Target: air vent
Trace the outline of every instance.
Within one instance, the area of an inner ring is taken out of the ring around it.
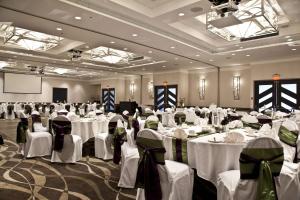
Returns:
[[[195,13],[200,12],[204,11],[203,10],[203,8],[201,7],[194,7],[190,9],[190,11]]]
[[[134,57],[129,59],[128,61],[131,62],[139,61],[144,60],[144,56],[137,56],[139,57]]]

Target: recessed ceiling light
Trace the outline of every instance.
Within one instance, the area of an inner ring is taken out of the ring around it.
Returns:
[[[213,62],[215,60],[211,59],[209,61]]]
[[[288,42],[293,41],[293,39],[291,38],[287,40]]]
[[[17,58],[17,56],[15,55],[12,57]]]
[[[78,16],[73,17],[77,20],[80,20],[83,19],[79,16]]]
[[[151,50],[147,52],[151,54],[153,52]]]
[[[285,36],[286,39],[290,38],[292,36]]]
[[[190,64],[194,63],[192,62],[191,60]]]
[[[112,44],[116,43],[114,41],[110,41],[111,45]]]
[[[182,13],[179,13],[178,16],[184,16],[186,14]]]
[[[198,57],[201,55],[198,54],[194,56]]]
[[[172,49],[175,49],[175,47],[173,46],[169,47]]]
[[[239,44],[234,45],[237,47],[239,47]]]
[[[245,56],[249,57],[251,55],[248,54]]]
[[[112,69],[108,69],[111,71],[112,71]]]
[[[139,35],[137,34],[132,34],[133,37],[137,37]]]
[[[124,51],[125,49],[125,51],[129,49],[127,48],[123,48]]]
[[[290,50],[295,51],[298,50],[294,48]]]
[[[243,47],[240,47],[240,49],[243,49]]]
[[[64,30],[60,27],[57,27],[56,30],[60,31]]]
[[[162,66],[162,68],[166,68],[166,66]]]
[[[178,58],[176,57],[173,59],[178,60]]]
[[[233,53],[231,55],[233,56],[237,54]]]
[[[145,71],[145,68],[142,68],[143,71]]]
[[[87,46],[86,44],[85,48],[89,48],[88,44]]]

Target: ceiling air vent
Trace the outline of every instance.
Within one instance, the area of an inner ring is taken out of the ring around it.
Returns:
[[[136,57],[131,58],[127,61],[132,62],[144,60],[144,56],[138,56]]]

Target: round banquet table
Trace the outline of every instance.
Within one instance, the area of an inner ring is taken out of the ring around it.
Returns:
[[[72,129],[71,134],[80,136],[84,144],[87,141],[91,138],[96,137],[94,136],[98,133],[103,133],[108,132],[108,120],[97,120],[85,118],[77,121],[72,121]]]
[[[227,143],[223,142],[215,143],[209,141],[213,141],[215,136],[217,141],[225,137],[226,133],[217,133],[209,135],[192,138],[187,141],[187,147],[188,165],[192,168],[196,169],[198,176],[211,182],[217,185],[217,178],[219,173],[231,170],[239,170],[239,160],[240,154],[243,149],[247,143],[247,142],[255,138],[251,137],[247,137],[243,129],[238,129],[239,132],[244,135],[245,142],[239,143]],[[171,133],[174,129],[166,131],[160,133],[164,134],[163,141],[166,150],[165,159],[173,160],[172,141]],[[185,131],[201,129],[200,126],[192,126],[185,130]]]

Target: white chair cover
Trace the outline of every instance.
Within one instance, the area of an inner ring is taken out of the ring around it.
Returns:
[[[105,160],[112,159],[113,157],[113,150],[111,147],[111,137],[109,137],[109,133],[108,131],[106,132],[97,133],[95,136],[95,157],[100,158]],[[112,115],[112,117],[109,122],[118,122],[118,120],[124,121],[123,117],[120,115]]]
[[[217,186],[217,196],[218,200],[242,200],[240,199],[255,200],[256,198],[257,184],[257,180],[245,179],[244,180],[240,179],[240,170],[232,170],[225,172],[219,174]],[[293,163],[288,164],[284,161],[279,177],[275,177],[275,182],[278,198],[279,200],[296,199],[300,199],[300,188],[299,169],[299,165],[293,165]],[[277,141],[268,137],[263,137],[250,141],[246,146],[246,148],[281,148],[282,146],[279,141]]]
[[[193,179],[194,177],[192,169],[188,165],[173,161],[165,160],[165,165],[157,165],[159,174],[161,187],[162,191],[162,196],[163,194],[162,200],[191,200],[193,191]],[[138,133],[138,137],[140,137],[157,140],[162,140],[162,136],[157,132],[150,129],[144,129]],[[136,200],[145,200],[144,189],[138,188]]]
[[[64,135],[64,139],[63,148],[61,152],[55,151],[52,152],[51,162],[73,163],[74,163],[81,160],[82,158],[82,140],[80,136],[68,134],[66,135]],[[62,121],[68,121],[69,119],[65,116],[59,116],[53,120]]]

